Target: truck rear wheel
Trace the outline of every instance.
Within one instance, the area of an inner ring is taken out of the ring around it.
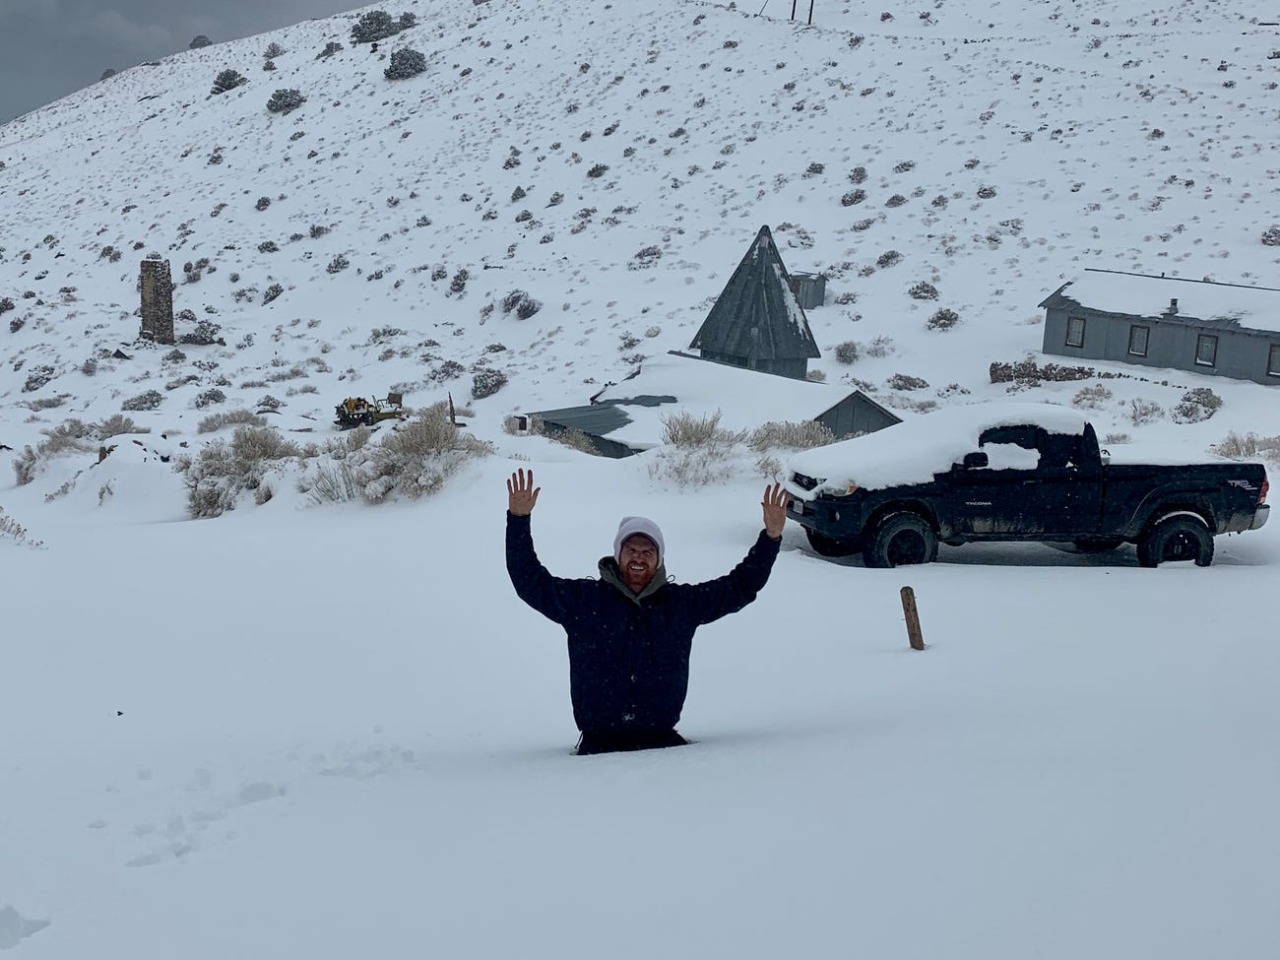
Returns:
[[[811,547],[818,555],[835,558],[849,556],[856,552],[853,546],[844,541],[826,536],[806,527],[805,532]]]
[[[1208,567],[1212,561],[1214,550],[1213,536],[1203,519],[1185,514],[1178,514],[1158,521],[1138,541],[1137,552],[1140,565],[1144,567],[1155,567],[1164,562],[1193,561],[1197,566]]]
[[[906,565],[929,563],[936,559],[938,548],[938,539],[929,522],[917,514],[905,511],[890,514],[879,521],[863,549],[863,557],[866,567],[889,568]]]

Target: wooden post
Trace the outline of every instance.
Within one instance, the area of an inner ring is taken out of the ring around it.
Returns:
[[[905,586],[901,588],[900,594],[907,625],[908,638],[912,650],[925,650],[925,645],[922,635],[914,592],[911,586]]]
[[[813,21],[813,16],[814,4],[815,0],[810,0],[810,4],[808,20],[808,25],[811,26]]]

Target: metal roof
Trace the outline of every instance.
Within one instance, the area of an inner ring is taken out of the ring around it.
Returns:
[[[762,227],[728,282],[689,347],[716,354],[742,358],[750,362],[820,357],[821,353],[813,337],[804,312],[790,286],[790,279],[767,225]]]

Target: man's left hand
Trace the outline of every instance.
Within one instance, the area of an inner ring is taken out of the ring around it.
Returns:
[[[788,504],[791,498],[781,484],[776,482],[770,486],[766,486],[762,500],[765,534],[775,540],[780,538],[785,525]]]

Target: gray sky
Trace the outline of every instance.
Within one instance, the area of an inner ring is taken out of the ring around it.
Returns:
[[[0,124],[96,82],[108,67],[118,70],[187,49],[193,37],[203,33],[216,43],[287,26],[312,18],[329,16],[364,6],[367,0],[125,0],[0,0]]]

